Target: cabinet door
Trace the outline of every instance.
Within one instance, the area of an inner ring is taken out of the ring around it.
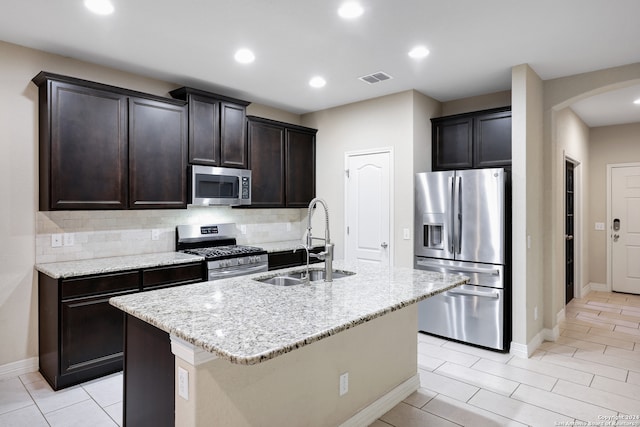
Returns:
[[[127,118],[126,97],[115,93],[54,81],[48,81],[50,96],[48,100],[50,130],[42,120],[42,116],[47,117],[46,113],[41,110],[41,134],[50,133],[49,137],[41,135],[40,158],[40,209],[107,209],[126,208],[127,198]]]
[[[190,95],[188,99],[189,105],[189,163],[214,166],[220,165],[220,139],[219,112],[220,104],[217,100],[202,96],[194,95]]]
[[[221,166],[246,169],[248,164],[247,145],[245,130],[246,126],[246,118],[245,107],[227,102],[220,102],[220,152]]]
[[[475,118],[474,129],[475,127],[474,154],[474,167],[479,168],[485,168],[505,166],[511,166],[511,111],[481,115]]]
[[[118,366],[113,371],[121,369],[123,352],[123,312],[108,303],[110,296],[93,297],[61,302],[61,350],[60,359],[62,375],[93,369],[115,362]]]
[[[252,172],[252,206],[277,207],[285,207],[285,189],[284,182],[285,140],[284,127],[255,121],[248,121],[248,138],[250,158],[250,168]]]
[[[286,206],[291,207],[307,207],[309,203],[315,196],[315,134],[305,132],[291,129],[286,129],[286,167],[285,171],[286,189]]]
[[[454,119],[434,120],[432,131],[432,168],[434,171],[441,170],[445,170],[471,168],[473,165],[473,151],[472,147],[473,129],[473,118],[458,118]]]
[[[129,98],[129,206],[133,208],[186,208],[186,162],[187,116],[186,106],[139,98]]]

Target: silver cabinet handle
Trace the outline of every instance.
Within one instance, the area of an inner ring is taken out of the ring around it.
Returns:
[[[388,246],[389,245],[385,242],[384,241],[381,245],[382,248],[386,249]]]
[[[474,296],[487,298],[498,299],[499,297],[499,293],[497,292],[492,292],[488,293],[475,291],[461,290],[453,290],[446,293],[449,295],[470,296]]]

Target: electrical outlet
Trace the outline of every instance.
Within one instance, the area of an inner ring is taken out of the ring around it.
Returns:
[[[63,236],[63,246],[73,246],[74,244],[74,234],[72,233],[64,233]]]
[[[245,235],[247,234],[247,230],[246,225],[245,226],[244,224],[240,226],[241,230],[241,232],[244,236]]]
[[[63,235],[61,234],[52,234],[51,237],[51,247],[62,247],[63,245]]]
[[[178,367],[178,395],[186,400],[190,399],[189,398],[189,375],[188,371],[181,367]]]
[[[155,241],[159,240],[160,232],[160,230],[158,229],[152,229],[151,234],[151,239]]]
[[[406,240],[410,240],[410,229],[408,228],[404,228],[403,231],[403,239]]]
[[[534,320],[537,320],[538,318],[538,307],[536,307],[538,306],[534,307]]]
[[[341,374],[339,380],[339,395],[341,396],[345,395],[348,391],[348,372],[344,372],[346,373]]]

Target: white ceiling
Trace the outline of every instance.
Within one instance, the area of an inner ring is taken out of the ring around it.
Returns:
[[[81,0],[0,0],[0,39],[9,42],[142,74],[300,113],[314,111],[410,89],[415,89],[440,101],[445,101],[510,89],[512,66],[527,62],[544,80],[627,64],[640,62],[640,0],[397,0],[360,0],[366,12],[358,19],[350,22],[340,19],[336,11],[342,0],[114,0],[115,13],[106,17],[93,15],[84,8]],[[629,99],[610,96],[582,102],[576,110],[590,126],[608,124],[605,112],[620,118],[626,109],[630,121],[640,121],[640,106],[629,104]],[[246,46],[255,52],[256,61],[249,65],[240,65],[233,60],[235,49]],[[394,78],[371,86],[357,77],[379,71],[388,73]],[[424,44],[431,50],[430,55],[421,61],[410,59],[406,53],[416,44]],[[307,83],[313,75],[323,75],[328,83],[323,89],[310,88]],[[636,86],[633,96],[640,97]]]

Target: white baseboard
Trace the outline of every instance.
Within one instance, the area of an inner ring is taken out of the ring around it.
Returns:
[[[586,286],[589,286],[590,290],[606,292],[610,292],[612,290],[607,286],[609,285],[605,284],[591,282]]]
[[[542,333],[537,333],[534,337],[529,343],[525,345],[519,343],[511,342],[510,349],[510,354],[522,358],[529,358],[533,353],[542,343]]]
[[[544,328],[541,332],[541,337],[543,341],[550,341],[555,342],[560,335],[559,327],[560,326],[556,324],[555,328],[550,329],[548,328]]]
[[[39,359],[36,357],[31,358],[3,365],[0,366],[0,381],[3,380],[19,376],[25,374],[39,371]]]
[[[339,426],[341,427],[361,427],[368,426],[405,399],[420,387],[420,382],[419,375],[417,374],[396,387],[388,393],[378,399],[360,411]]]

